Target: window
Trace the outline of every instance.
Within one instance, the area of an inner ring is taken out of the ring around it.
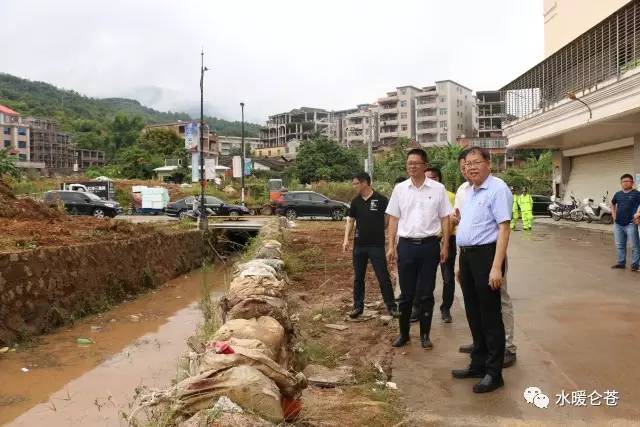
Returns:
[[[440,100],[441,103],[445,103],[446,101],[446,97],[441,97]]]
[[[8,148],[12,146],[11,141],[9,140],[4,140],[4,148]]]
[[[401,93],[402,95],[406,94],[406,89],[402,88],[404,89],[401,89]]]
[[[446,142],[447,140],[447,134],[440,134],[440,137],[439,138],[441,142]]]
[[[26,141],[18,141],[18,148],[22,149],[26,149],[27,147]]]
[[[407,117],[407,112],[401,112],[400,114],[400,118],[402,119],[406,119]]]
[[[406,100],[402,100],[401,102],[400,100],[400,107],[405,107],[407,106],[407,102]]]
[[[439,114],[442,115],[447,115],[447,108],[440,108],[439,110]]]
[[[20,127],[18,129],[18,135],[25,136],[26,136],[27,132],[26,133],[26,128]]]
[[[447,127],[447,121],[440,121],[439,123],[439,127],[442,129],[446,129]]]
[[[218,205],[223,204],[223,201],[215,197],[210,196],[206,196],[205,199],[205,203],[208,205]]]
[[[10,135],[11,133],[11,128],[7,127],[5,127],[4,130],[4,134],[6,135]]]
[[[314,193],[310,193],[310,198],[312,202],[323,202],[328,199],[323,196],[319,194]]]
[[[408,126],[406,124],[402,124],[404,125],[401,125],[401,130],[403,131],[407,131]]]
[[[18,159],[20,161],[27,161],[27,155],[25,154],[19,154]]]

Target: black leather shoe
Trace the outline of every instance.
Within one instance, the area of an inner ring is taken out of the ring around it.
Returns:
[[[388,313],[394,318],[399,318],[400,314],[397,308],[395,307],[390,307],[392,308],[388,308]]]
[[[441,314],[442,322],[445,323],[452,323],[452,318],[449,309],[443,309],[441,310]]]
[[[502,377],[495,378],[488,374],[487,373],[481,381],[473,386],[473,393],[484,393],[491,392],[505,385]]]
[[[480,371],[472,370],[471,368],[467,368],[465,369],[455,369],[451,371],[453,377],[458,379],[477,378],[484,378],[486,374],[485,373],[484,371]]]
[[[613,269],[624,269],[626,268],[624,264],[616,264],[610,267]]]
[[[508,350],[505,350],[505,353],[503,361],[503,368],[507,368],[512,366],[515,364],[516,360],[516,353],[514,353]]]
[[[463,345],[459,347],[459,352],[469,354],[472,352],[473,348],[473,344],[469,344],[467,345]]]
[[[396,338],[392,344],[393,347],[401,347],[405,345],[410,342],[410,340],[409,336],[404,336],[401,334]]]
[[[363,314],[363,309],[354,309],[349,313],[349,317],[353,319],[357,318],[358,317]]]
[[[421,336],[421,345],[423,349],[429,350],[433,349],[433,345],[428,336]]]

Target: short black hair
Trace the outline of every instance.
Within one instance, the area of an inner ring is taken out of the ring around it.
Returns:
[[[478,153],[482,156],[484,160],[489,161],[490,159],[490,153],[487,148],[477,147],[472,147],[470,148],[469,148],[465,156],[465,160],[470,154]]]
[[[458,156],[458,162],[465,159],[467,154],[468,154],[469,148],[466,148],[462,150]]]
[[[621,181],[627,178],[632,179],[630,180],[634,181],[634,179],[632,175],[630,174],[623,174],[620,179]]]
[[[407,178],[403,176],[399,176],[401,177],[396,178],[394,182],[394,184],[397,184],[403,182],[407,180]]]
[[[371,179],[370,175],[366,172],[360,172],[356,174],[354,174],[353,179],[357,179],[361,183],[366,181],[368,185],[371,185]]]
[[[419,155],[426,164],[428,161],[427,155],[426,151],[420,148],[414,148],[410,150],[409,150],[407,154],[407,158],[412,155]]]
[[[425,171],[429,172],[433,172],[437,175],[438,179],[439,182],[442,183],[442,174],[440,169],[436,167],[430,167]]]

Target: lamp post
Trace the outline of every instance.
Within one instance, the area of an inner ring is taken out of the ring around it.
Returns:
[[[199,230],[206,231],[208,228],[208,223],[205,200],[205,189],[204,154],[204,129],[203,106],[203,86],[204,72],[209,70],[203,64],[204,51],[201,51],[201,67],[200,90],[201,99],[200,106],[200,138],[199,151],[200,173],[200,184],[201,188],[200,201]]]
[[[580,102],[581,103],[588,109],[589,115],[589,120],[593,119],[592,118],[592,111],[589,105],[584,101],[576,96],[575,93],[570,92],[566,92],[566,95],[569,99]]]
[[[244,126],[244,102],[240,102],[241,110],[241,202],[242,206],[245,206],[245,187],[244,183],[245,165],[245,144],[244,137],[245,139]]]

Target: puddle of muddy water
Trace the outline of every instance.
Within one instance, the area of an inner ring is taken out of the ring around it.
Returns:
[[[90,425],[121,425],[120,411],[128,412],[128,405],[137,386],[142,385],[159,388],[166,387],[176,377],[178,358],[185,349],[185,340],[194,333],[202,318],[199,305],[203,283],[208,283],[213,295],[223,293],[228,269],[215,266],[208,272],[195,271],[168,282],[156,290],[120,305],[107,312],[86,318],[73,325],[41,338],[38,344],[25,350],[0,354],[0,424],[9,423],[22,426],[44,425],[45,421],[48,426]],[[77,338],[88,338],[94,342],[89,345],[77,345]]]

